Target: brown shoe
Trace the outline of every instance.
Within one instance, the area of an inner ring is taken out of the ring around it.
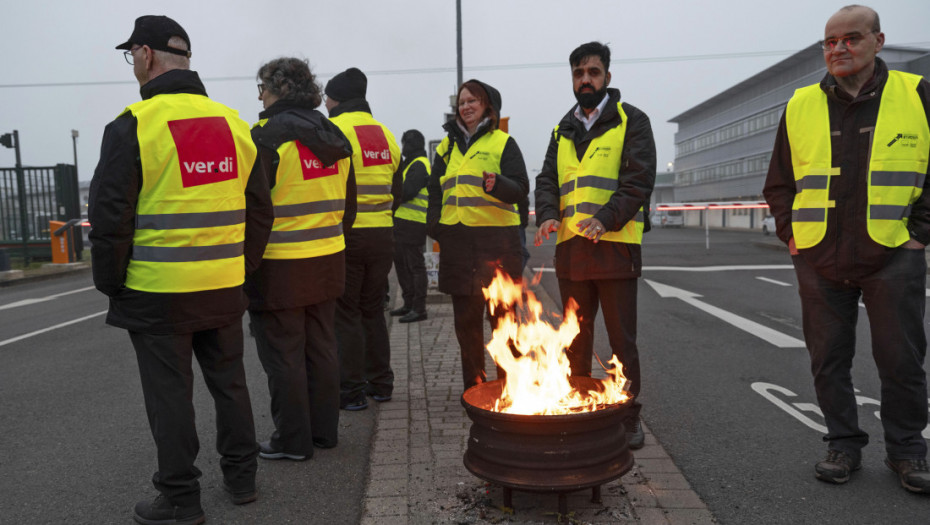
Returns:
[[[893,471],[898,474],[901,485],[907,490],[915,493],[930,494],[930,469],[926,459],[908,459],[896,460],[886,457],[885,464]]]
[[[817,479],[831,483],[840,484],[846,483],[849,479],[852,472],[861,469],[861,459],[855,459],[845,452],[830,449],[832,450],[828,450],[826,459],[820,462],[815,465],[815,474]]]

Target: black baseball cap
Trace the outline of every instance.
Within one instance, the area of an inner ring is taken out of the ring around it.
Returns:
[[[126,42],[115,47],[116,49],[130,50],[133,44],[146,45],[153,49],[187,57],[191,56],[190,47],[190,40],[185,30],[175,21],[167,16],[153,15],[147,15],[136,18],[133,32]],[[168,46],[168,42],[173,35],[180,37],[187,43],[188,51]]]

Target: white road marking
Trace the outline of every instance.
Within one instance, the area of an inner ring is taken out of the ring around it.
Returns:
[[[63,296],[96,289],[92,286],[48,296],[39,298],[27,299],[4,305],[0,305],[0,310],[2,310],[34,304],[53,300]]]
[[[0,347],[41,334],[74,324],[96,317],[106,314],[108,311],[102,311],[69,321],[52,326],[26,334],[6,340],[0,342]]]
[[[826,427],[818,422],[812,420],[802,412],[808,412],[816,414],[822,418],[822,413],[818,405],[811,403],[794,403],[794,406],[776,397],[772,392],[776,392],[787,397],[796,397],[795,393],[781,386],[763,382],[756,382],[751,385],[751,388],[766,399],[796,419],[810,428],[820,433],[826,434],[828,431]]]
[[[644,280],[663,298],[677,298],[744,331],[762,339],[780,348],[805,348],[805,342],[774,330],[765,326],[722,309],[698,300],[701,295],[650,280]]]
[[[791,284],[760,276],[757,276],[756,279],[766,282],[781,286],[787,287],[792,286]]]
[[[740,270],[785,270],[794,269],[793,265],[732,265],[728,266],[708,266],[698,267],[676,266],[649,266],[643,267],[643,272],[656,271],[704,272],[714,272]],[[553,272],[556,270],[552,267],[537,267],[532,269],[535,272]],[[928,290],[928,296],[930,296],[930,290]]]
[[[737,266],[710,266],[696,267],[674,266],[652,266],[644,267],[642,271],[670,271],[693,272],[711,272],[741,270],[783,270],[794,269],[794,265],[741,265]]]

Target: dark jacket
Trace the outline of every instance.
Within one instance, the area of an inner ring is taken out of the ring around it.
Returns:
[[[132,253],[137,203],[142,183],[142,172],[137,134],[137,119],[128,111],[109,124],[104,131],[100,159],[90,186],[88,217],[92,225],[89,237],[92,242],[93,274],[96,288],[110,297],[110,307],[106,323],[133,331],[156,334],[186,333],[225,326],[239,321],[246,307],[246,299],[241,286],[222,289],[187,293],[152,293],[128,289],[124,286],[127,270]],[[259,265],[273,222],[273,211],[265,175],[256,161],[246,187],[245,271],[250,274]],[[185,93],[207,95],[196,71],[172,70],[156,77],[141,88],[142,99],[148,99],[158,95]]]
[[[840,176],[830,177],[829,198],[837,204],[827,212],[827,228],[825,236],[817,245],[798,251],[800,256],[826,278],[838,281],[863,277],[883,267],[897,248],[888,248],[873,241],[867,231],[867,183],[872,141],[883,89],[888,78],[888,67],[880,58],[876,58],[875,73],[854,98],[838,87],[835,78],[827,74],[819,85],[827,95],[831,133],[832,166],[840,166]],[[772,157],[763,192],[776,222],[776,231],[779,238],[787,244],[792,237],[791,211],[796,192],[789,141],[783,114],[777,133]],[[908,222],[911,236],[923,244],[930,244],[930,176],[923,181],[923,192],[914,204]],[[930,123],[930,83],[923,79],[916,88]]]
[[[635,107],[624,102],[622,106],[628,120],[625,135],[620,169],[617,175],[619,183],[617,190],[593,217],[603,224],[607,231],[618,231],[638,213],[641,207],[647,206],[655,183],[656,155],[653,134],[648,116]],[[596,243],[581,236],[575,236],[556,246],[555,265],[557,278],[576,280],[635,278],[641,275],[641,244],[600,241]],[[609,98],[603,112],[588,132],[574,114],[574,107],[560,120],[557,133],[573,141],[579,160],[583,157],[591,141],[621,124],[621,116],[617,109],[621,93],[611,87],[607,90]],[[540,225],[550,218],[561,221],[560,194],[557,167],[558,141],[551,135],[543,167],[536,179],[535,200],[536,224]],[[645,214],[646,229],[648,229],[648,214]]]
[[[481,289],[489,285],[497,268],[501,269],[514,279],[519,279],[522,273],[522,248],[519,236],[519,226],[483,227],[471,227],[460,224],[452,225],[439,224],[442,206],[442,191],[440,179],[446,172],[446,159],[436,154],[429,178],[429,204],[427,216],[428,233],[440,243],[439,290],[444,293],[455,295],[482,295]],[[500,169],[493,189],[489,194],[508,204],[517,204],[526,199],[529,183],[523,156],[514,139],[510,137],[505,145],[500,162]],[[487,132],[489,128],[480,126],[470,141],[466,141],[464,135],[453,119],[444,125],[450,141],[450,150],[457,142],[462,152]]]
[[[249,310],[272,310],[301,307],[341,297],[345,282],[345,250],[329,255],[299,259],[263,259],[258,269],[246,279],[245,290],[250,299]],[[352,150],[350,143],[341,130],[308,104],[282,100],[260,113],[259,119],[268,119],[264,126],[253,127],[252,136],[258,148],[259,159],[271,188],[276,185],[277,170],[280,160],[277,150],[282,144],[296,140],[311,150],[323,165],[329,166],[341,159],[351,156]],[[344,232],[349,231],[356,215],[356,184],[351,164],[346,187],[345,212],[343,218]]]
[[[418,162],[412,165],[404,178],[404,172],[413,160],[420,157],[427,157],[424,147],[418,144],[411,147],[405,144],[402,153],[402,161],[399,166],[398,173],[402,182],[402,191],[399,199],[395,199],[395,211],[398,206],[415,198],[423,188],[427,186],[429,175],[427,169],[422,163]],[[425,243],[426,233],[426,224],[394,217],[394,238],[396,243],[421,245]]]

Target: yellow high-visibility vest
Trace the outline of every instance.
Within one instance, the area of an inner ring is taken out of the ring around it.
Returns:
[[[426,223],[428,200],[428,191],[426,185],[420,190],[415,198],[401,204],[395,212],[395,217],[423,224]],[[428,176],[430,172],[430,167],[426,157],[422,156],[414,159],[408,164],[403,173],[403,180],[406,181],[407,173],[415,163],[422,163],[426,170]]]
[[[202,95],[190,94],[163,94],[131,105],[125,109],[136,118],[142,173],[142,187],[139,194],[132,255],[127,271],[126,286],[134,290],[162,293],[182,293],[227,288],[244,283],[245,199],[245,190],[256,156],[256,148],[252,142],[247,123],[240,119],[237,112]]]
[[[357,215],[352,228],[393,227],[392,209],[393,199],[391,192],[394,173],[399,165],[400,159],[400,150],[392,133],[384,126],[378,122],[367,112],[358,111],[343,113],[329,119],[339,127],[351,143],[353,151],[352,160],[357,186]]]
[[[921,194],[927,170],[930,145],[930,131],[922,103],[916,90],[921,76],[890,70],[888,79],[883,90],[873,137],[868,173],[868,233],[875,242],[888,247],[898,247],[910,238],[907,225],[912,205]],[[817,245],[826,235],[828,210],[837,206],[828,196],[832,177],[840,175],[840,168],[832,166],[831,131],[827,97],[818,84],[798,89],[787,105],[785,118],[797,190],[792,209],[792,229],[796,248],[803,249]]]
[[[606,204],[619,187],[619,174],[625,137],[627,117],[619,101],[617,107],[622,123],[591,141],[583,157],[579,161],[574,141],[557,133],[557,126],[553,133],[558,142],[557,163],[561,216],[557,239],[558,244],[582,233],[577,226],[578,222],[591,217]],[[635,217],[622,226],[620,230],[606,232],[600,237],[601,241],[641,244],[644,227],[644,212],[641,207]]]
[[[439,179],[443,191],[440,223],[447,225],[461,223],[467,226],[519,226],[520,219],[515,205],[506,203],[489,194],[484,191],[483,171],[500,174],[500,160],[510,135],[500,130],[493,130],[484,134],[470,146],[466,152],[460,151],[457,141],[454,148],[450,148],[448,135],[437,148],[437,154],[447,159],[445,174]]]
[[[275,219],[270,237],[263,256],[264,259],[297,259],[322,256],[336,253],[345,249],[342,221],[345,209],[346,187],[351,162],[349,157],[341,159],[331,166],[324,166],[308,147],[295,140],[280,145],[277,150],[279,157],[274,186],[271,191]],[[262,126],[268,121],[263,118],[257,125]]]

